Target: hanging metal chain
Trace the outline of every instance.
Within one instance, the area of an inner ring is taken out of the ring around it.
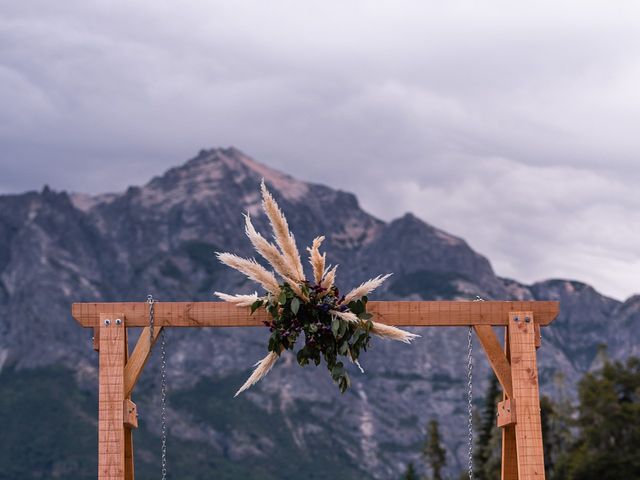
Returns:
[[[166,341],[165,328],[160,331],[161,345],[161,476],[162,480],[166,480],[167,472],[167,464],[166,455],[167,449],[166,445],[167,435],[166,410],[166,395],[167,391],[166,378]],[[148,295],[147,302],[149,306],[150,349],[151,352],[154,343],[155,315],[154,305],[156,301],[152,295]]]
[[[473,351],[473,327],[469,325],[468,334],[468,349],[467,364],[468,386],[467,397],[468,405],[468,476],[469,480],[473,480],[473,470],[474,436],[473,413],[473,368],[474,364]],[[480,302],[485,300],[479,296],[473,301]]]
[[[473,480],[473,457],[474,437],[473,414],[473,345],[472,341],[473,337],[473,327],[470,326],[468,330],[468,352],[467,363],[468,385],[468,393],[467,391],[468,399],[468,476],[469,480]]]
[[[155,301],[152,294],[147,295],[147,302],[149,305],[149,316],[150,338],[149,337],[150,344],[149,348],[151,352],[154,342],[154,331],[155,325],[154,327],[155,318],[154,307]]]
[[[167,450],[167,433],[166,410],[166,396],[167,392],[166,375],[166,344],[165,329],[163,328],[160,334],[161,336],[161,464],[162,480],[166,480],[167,472],[167,460],[166,456]]]

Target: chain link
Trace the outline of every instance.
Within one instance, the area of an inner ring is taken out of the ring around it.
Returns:
[[[474,364],[473,351],[473,328],[471,325],[468,330],[468,349],[467,364],[468,386],[467,397],[468,405],[468,476],[469,480],[473,480],[473,470],[474,436],[473,413],[473,368]],[[479,296],[476,296],[475,302],[481,302],[485,300]]]
[[[147,295],[147,302],[149,305],[149,318],[150,336],[149,340],[150,344],[150,352],[152,348],[154,343],[154,331],[155,325],[154,327],[155,318],[154,307],[155,301],[152,294]]]
[[[166,456],[167,448],[166,444],[167,436],[166,407],[166,396],[167,392],[166,373],[166,341],[165,328],[160,331],[161,347],[161,476],[162,480],[166,480],[167,474],[167,461]],[[154,346],[155,321],[155,312],[154,305],[156,301],[152,295],[148,295],[147,300],[149,307],[150,348],[150,352]]]
[[[167,392],[166,373],[166,340],[165,329],[163,328],[160,334],[161,336],[161,464],[162,480],[166,480],[167,472],[167,461],[166,457],[167,449],[167,433],[166,410],[166,396]]]
[[[473,333],[473,327],[470,326],[468,330],[468,353],[467,362],[468,384],[468,393],[467,391],[468,399],[468,476],[469,480],[473,480],[473,457],[474,437],[473,414]]]

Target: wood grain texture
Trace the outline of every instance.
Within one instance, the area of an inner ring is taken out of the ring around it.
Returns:
[[[125,470],[125,440],[123,408],[123,377],[126,352],[125,348],[126,342],[124,321],[118,325],[115,318],[125,319],[122,312],[99,313],[100,324],[99,374],[98,453],[98,480],[124,480]]]
[[[484,325],[505,326],[509,323],[508,316],[510,311],[531,311],[535,313],[536,321],[542,326],[548,325],[557,317],[559,310],[559,302],[551,301],[524,301],[520,302],[500,301],[475,302],[471,301],[407,301],[375,302],[368,303],[368,310],[374,314],[374,320],[386,324],[400,326],[459,326]],[[263,320],[267,319],[267,313],[261,309],[250,315],[249,307],[237,307],[226,302],[156,302],[155,307],[155,322],[157,326],[178,327],[235,327],[262,326]],[[144,302],[133,302],[129,303],[73,303],[72,308],[72,316],[84,327],[98,326],[101,312],[124,312],[129,327],[146,327],[148,323],[148,304]]]
[[[124,440],[125,473],[124,480],[135,480],[134,452],[133,445],[133,429],[125,427]]]
[[[517,455],[515,428],[515,424],[510,424],[502,428],[502,454],[501,477],[502,480],[518,480]],[[509,327],[505,328],[504,351],[506,357],[509,362],[511,362],[509,343]],[[503,391],[503,402],[508,398]]]
[[[509,327],[509,344],[511,359],[513,386],[517,412],[517,421],[515,428],[519,480],[543,480],[545,476],[539,395],[538,376],[536,357],[534,315],[531,311],[511,312]],[[530,321],[526,322],[527,317]]]
[[[137,417],[137,408],[134,402],[131,402],[130,394],[125,396],[123,407],[123,422],[125,427],[124,434],[125,477],[125,480],[135,480],[134,454],[133,441],[133,428],[138,428]],[[128,330],[125,324],[125,369],[129,359],[129,339]]]
[[[154,333],[153,344],[151,343],[149,327],[145,327],[141,332],[135,347],[124,368],[124,397],[130,397],[139,377],[151,354],[151,348],[157,340],[163,327],[154,328]]]
[[[511,366],[505,355],[504,351],[498,339],[493,330],[492,326],[488,325],[475,325],[474,329],[487,356],[490,364],[508,398],[513,399],[513,393],[511,373]]]

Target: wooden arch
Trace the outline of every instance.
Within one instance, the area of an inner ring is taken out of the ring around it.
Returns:
[[[498,404],[497,424],[502,428],[502,480],[536,480],[545,478],[536,356],[536,348],[540,346],[540,328],[549,325],[559,314],[559,303],[550,301],[415,301],[372,302],[366,305],[376,321],[391,325],[416,327],[443,326],[449,327],[472,326],[503,389],[503,401]],[[134,466],[132,430],[137,427],[137,413],[131,394],[150,354],[149,305],[145,302],[131,303],[75,303],[72,307],[72,314],[82,327],[94,329],[94,347],[99,353],[98,480],[134,480]],[[248,308],[240,308],[224,302],[157,302],[155,306],[154,343],[163,327],[242,327],[261,326],[268,314],[260,309],[251,316]],[[132,353],[128,353],[127,332],[128,327],[145,327]],[[505,327],[504,348],[492,327]]]

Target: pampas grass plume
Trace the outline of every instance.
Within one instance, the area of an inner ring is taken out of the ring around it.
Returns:
[[[389,278],[392,274],[388,274],[383,276],[378,276],[363,283],[359,286],[353,289],[346,295],[343,303],[347,304],[354,300],[357,300],[367,295],[380,286],[385,280]]]
[[[287,220],[273,197],[266,187],[264,180],[261,181],[261,190],[263,199],[262,206],[269,219],[274,233],[274,237],[283,255],[292,266],[295,274],[294,280],[301,282],[305,280],[303,269],[294,236],[290,232]]]
[[[373,328],[370,332],[382,338],[394,340],[409,344],[415,339],[421,336],[389,325],[376,322],[373,322]]]
[[[250,279],[260,284],[269,292],[275,295],[277,295],[280,289],[278,282],[273,273],[269,271],[252,259],[246,259],[230,253],[223,253],[217,252],[216,255],[221,262],[232,268],[237,270],[245,275]]]
[[[317,236],[313,241],[311,248],[307,248],[310,255],[309,260],[313,270],[314,278],[316,284],[320,284],[322,280],[323,275],[325,267],[326,258],[326,254],[321,255],[319,250],[320,244],[324,241],[325,237],[323,236]]]
[[[234,304],[239,307],[250,306],[259,299],[257,292],[253,294],[249,295],[243,295],[239,294],[231,295],[215,291],[214,295],[227,302]]]
[[[290,278],[297,275],[296,268],[285,256],[281,254],[277,247],[264,238],[255,228],[252,223],[248,213],[245,217],[245,232],[255,249],[274,269],[283,279]]]
[[[238,395],[252,386],[266,376],[273,367],[277,361],[280,356],[274,352],[268,352],[270,353],[254,365],[255,369],[247,380],[239,389],[235,394],[234,398],[238,396]]]

